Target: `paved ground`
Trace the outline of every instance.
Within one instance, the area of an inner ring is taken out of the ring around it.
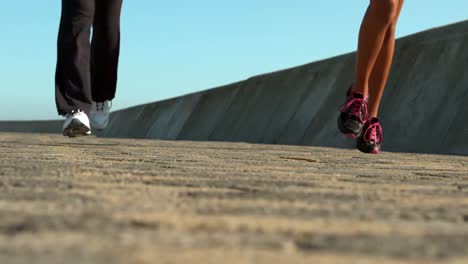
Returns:
[[[86,138],[68,139],[54,135],[0,134],[0,263],[45,263],[338,263],[468,263],[468,157],[384,153],[377,156],[363,155],[356,151],[321,148],[229,143],[204,143]]]

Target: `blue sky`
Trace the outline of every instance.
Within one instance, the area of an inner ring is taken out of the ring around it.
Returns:
[[[124,1],[122,20],[122,44],[117,97],[114,102],[115,110],[139,104],[156,101],[237,81],[254,75],[304,64],[355,50],[357,41],[357,33],[368,1],[252,0],[223,1],[207,0],[174,0],[170,1],[150,0]],[[61,1],[14,0],[3,2],[0,11],[1,39],[0,44],[0,120],[57,119],[54,97],[54,78],[56,54],[56,43]],[[437,1],[433,0],[407,0],[401,16],[397,35],[401,36],[467,19],[468,2],[464,0]]]

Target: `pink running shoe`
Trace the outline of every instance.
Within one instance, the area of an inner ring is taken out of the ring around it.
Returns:
[[[361,135],[357,138],[357,148],[361,151],[365,153],[369,153],[376,154],[380,153],[380,147],[383,141],[383,131],[378,118],[373,118],[367,121],[362,129]]]
[[[340,109],[341,114],[338,118],[338,127],[341,132],[346,136],[351,138],[355,138],[360,136],[362,129],[368,118],[367,100],[362,93],[358,93],[352,92],[351,87],[348,90],[345,104]]]

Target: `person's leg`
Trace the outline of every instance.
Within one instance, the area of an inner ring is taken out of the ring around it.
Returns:
[[[393,58],[395,43],[395,32],[398,19],[405,0],[399,0],[397,12],[392,22],[387,30],[383,45],[369,79],[369,101],[368,105],[369,117],[377,117],[382,95],[386,85],[390,70]]]
[[[366,98],[369,92],[369,79],[383,46],[389,28],[397,14],[399,0],[371,0],[360,29],[357,55],[356,78],[353,89],[354,92],[363,93]]]
[[[57,44],[56,90],[56,104],[59,115],[65,115],[75,110],[81,110],[87,113],[90,111],[92,99],[91,92],[90,63],[90,45],[89,41],[90,35],[90,31],[94,15],[94,0],[62,0],[62,9],[60,25]]]
[[[380,54],[385,43],[388,30],[397,14],[400,0],[371,0],[361,25],[359,36],[355,82],[352,87],[348,91],[345,103],[340,110],[340,115],[338,119],[338,128],[344,134],[351,137],[360,137],[364,126],[369,118],[368,100],[369,92],[369,81],[371,74],[375,73],[374,78],[379,72],[383,71],[382,67],[390,67],[386,64],[390,63],[386,55],[389,50],[387,45],[381,57]],[[375,93],[373,93],[371,100],[375,99]],[[380,69],[374,70],[376,66]]]
[[[377,117],[378,109],[383,91],[387,80],[391,65],[394,51],[395,41],[395,30],[397,21],[403,5],[404,0],[397,0],[397,10],[388,27],[385,33],[385,37],[368,81],[369,89],[369,94],[368,113],[369,119],[365,124],[360,135],[357,140],[357,148],[363,152],[376,154],[380,152],[380,148],[383,141],[383,130]]]
[[[96,3],[96,12],[93,27],[92,50],[91,55],[92,61],[91,65],[92,85],[92,97],[94,102],[102,102],[113,99],[116,93],[118,66],[120,46],[120,20],[122,0],[98,0]]]

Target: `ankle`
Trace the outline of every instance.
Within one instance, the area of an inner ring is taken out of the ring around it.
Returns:
[[[365,96],[363,97],[366,98],[368,97],[368,90],[366,86],[365,85],[361,85],[354,83],[353,83],[351,87],[351,91],[354,93],[359,93]]]

